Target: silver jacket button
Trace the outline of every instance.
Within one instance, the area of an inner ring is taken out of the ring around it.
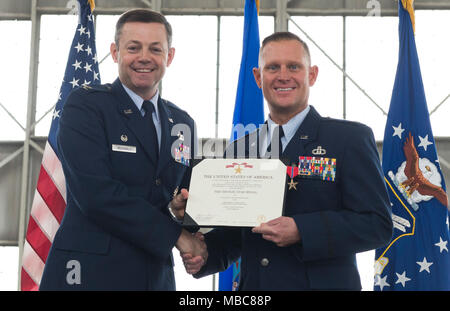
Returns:
[[[264,266],[264,267],[269,265],[269,260],[267,258],[263,258],[261,261],[261,265]]]

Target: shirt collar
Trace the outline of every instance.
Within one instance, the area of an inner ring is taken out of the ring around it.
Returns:
[[[303,121],[310,110],[309,104],[306,108],[297,114],[286,123],[287,124],[282,125],[285,139],[286,137],[286,142],[288,143],[295,134],[298,129]],[[278,124],[277,124],[271,119],[269,114],[268,119],[268,125],[270,136],[268,137],[272,137],[273,133],[273,132]]]
[[[122,83],[122,85],[127,93],[130,97],[138,109],[142,114],[142,106],[144,99],[133,91],[127,87]],[[155,94],[150,100],[154,106],[157,119],[158,120],[159,120],[158,101],[159,93],[159,89],[157,89]]]

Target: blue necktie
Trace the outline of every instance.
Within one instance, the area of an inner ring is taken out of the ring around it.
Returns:
[[[145,113],[144,118],[148,121],[150,130],[150,134],[153,146],[155,146],[155,151],[157,158],[156,156],[157,160],[159,156],[159,147],[156,129],[153,120],[152,115],[155,110],[155,108],[152,102],[145,99],[142,106],[145,111]]]
[[[272,149],[272,144],[274,144],[274,140],[278,140],[278,154],[271,154],[271,158],[280,158],[282,154],[282,144],[281,140],[283,136],[284,138],[284,132],[282,126],[278,125],[274,130],[271,140],[271,142],[267,148],[267,152],[265,153],[271,153]]]

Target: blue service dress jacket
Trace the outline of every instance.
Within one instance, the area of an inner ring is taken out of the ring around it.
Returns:
[[[189,115],[170,102],[159,98],[158,105],[161,123],[161,145],[159,157],[148,127],[148,119],[144,119],[118,79],[114,83],[90,88],[80,88],[72,92],[68,98],[61,117],[58,135],[58,150],[67,184],[67,200],[65,213],[49,252],[39,290],[175,290],[172,250],[181,232],[181,227],[170,215],[167,207],[176,190],[187,186],[190,172],[190,159],[193,154],[194,122]]]
[[[301,242],[287,247],[279,247],[272,242],[263,239],[260,234],[252,233],[250,228],[222,228],[211,231],[205,235],[209,256],[206,264],[194,277],[200,277],[224,270],[241,256],[241,270],[239,290],[361,290],[361,284],[356,261],[356,253],[384,246],[389,242],[392,234],[392,223],[390,213],[390,204],[372,131],[369,127],[359,123],[321,117],[311,105],[310,111],[283,152],[281,157],[289,160],[288,165],[298,166],[300,156],[328,157],[336,159],[336,171],[334,181],[295,176],[292,181],[297,182],[296,187],[288,188],[285,200],[284,215],[294,218],[301,237]],[[258,142],[257,131],[244,137],[247,157],[249,153],[249,142]]]

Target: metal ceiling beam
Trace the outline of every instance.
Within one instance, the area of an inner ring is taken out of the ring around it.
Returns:
[[[96,14],[114,15],[122,13],[131,8],[148,8],[150,3],[152,9],[167,15],[243,15],[244,0],[192,0],[188,1],[176,0],[96,0]],[[370,10],[370,2],[374,0],[287,0],[286,12],[291,16],[300,15],[345,16],[366,16]],[[31,20],[31,0],[0,0],[0,20]],[[37,0],[37,14],[65,14],[69,11],[68,0]],[[416,10],[450,10],[450,0],[414,0]],[[379,4],[381,16],[397,16],[397,0],[376,0]],[[279,3],[286,1],[268,0],[260,0],[260,15],[269,15],[276,16]]]
[[[287,31],[288,29],[288,21],[289,17],[287,11],[288,0],[279,0],[281,1],[277,1],[276,6],[275,27],[275,31],[279,32],[282,31]]]

